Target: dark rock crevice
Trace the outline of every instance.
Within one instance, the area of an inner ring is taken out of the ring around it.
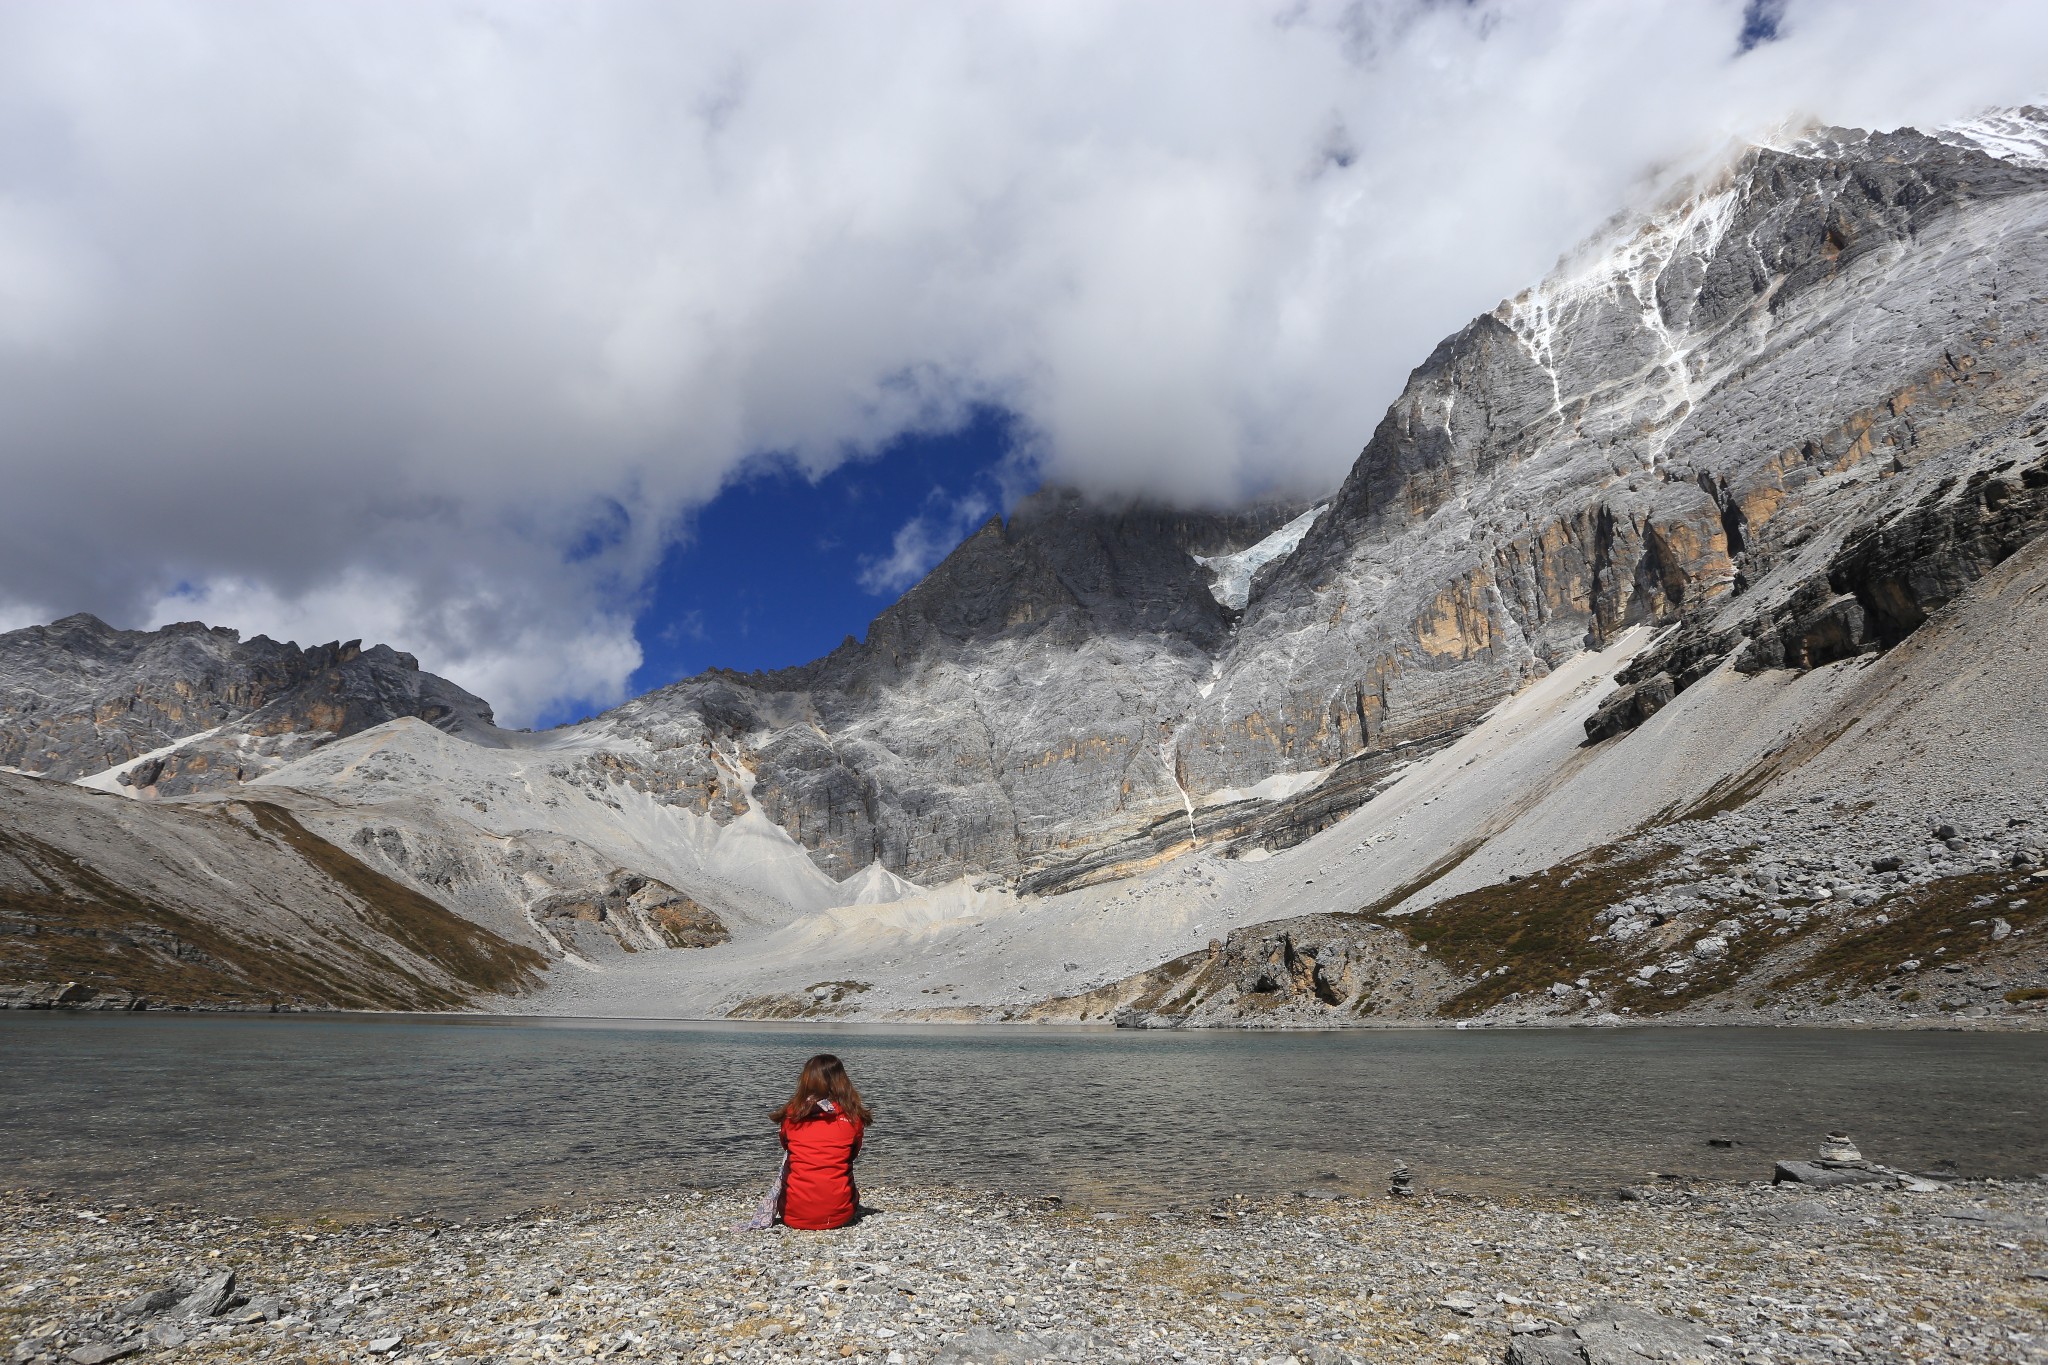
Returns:
[[[1735,670],[1751,675],[1775,669],[1805,670],[1893,647],[2048,526],[2048,455],[2025,461],[2016,456],[1959,482],[1947,479],[1902,512],[1874,517],[1851,530],[1823,573],[1803,583],[1775,607],[1736,626],[1706,621],[1691,622],[1617,674],[1618,688],[1586,722],[1589,743],[1597,743],[1633,729],[1731,656]]]

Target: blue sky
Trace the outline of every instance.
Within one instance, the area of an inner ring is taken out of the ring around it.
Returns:
[[[1003,506],[1006,475],[1014,488],[1013,419],[999,409],[980,408],[959,431],[901,437],[872,457],[843,464],[814,482],[787,462],[764,462],[740,477],[691,518],[688,536],[666,553],[633,628],[645,660],[630,679],[630,693],[639,694],[715,666],[746,670],[777,668],[806,662],[832,650],[846,635],[864,636],[868,624],[924,569]],[[542,726],[580,718],[587,710],[571,704],[542,715]]]

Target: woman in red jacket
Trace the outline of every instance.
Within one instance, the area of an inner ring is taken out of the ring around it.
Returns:
[[[851,1166],[859,1153],[864,1129],[873,1117],[836,1055],[819,1054],[805,1064],[793,1097],[770,1115],[780,1126],[782,1144],[789,1154],[781,1218],[789,1228],[826,1231],[852,1222],[859,1207]]]

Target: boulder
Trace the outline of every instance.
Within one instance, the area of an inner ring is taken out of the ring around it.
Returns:
[[[144,1343],[141,1338],[121,1343],[91,1342],[73,1349],[67,1354],[67,1359],[79,1365],[101,1365],[137,1354],[143,1349]]]
[[[233,1299],[235,1287],[235,1271],[225,1270],[205,1280],[173,1309],[174,1316],[184,1319],[210,1318],[223,1312]]]
[[[1584,722],[1589,744],[1595,744],[1636,728],[1669,703],[1677,693],[1670,674],[1660,672],[1633,684],[1622,687],[1604,701],[1595,713]]]
[[[1699,1324],[1620,1304],[1602,1304],[1592,1309],[1571,1329],[1581,1348],[1586,1365],[1644,1365],[1648,1362],[1710,1362],[1724,1358],[1707,1340],[1706,1330]]]
[[[176,1286],[166,1286],[139,1297],[120,1307],[117,1311],[126,1316],[137,1317],[160,1312],[177,1304],[185,1295],[186,1291]]]
[[[1575,1338],[1555,1335],[1519,1335],[1511,1340],[1505,1358],[1508,1365],[1586,1365],[1586,1356]]]
[[[1825,1188],[1843,1185],[1878,1183],[1891,1179],[1888,1172],[1869,1166],[1824,1164],[1803,1161],[1788,1160],[1776,1162],[1773,1184],[1794,1183]]]

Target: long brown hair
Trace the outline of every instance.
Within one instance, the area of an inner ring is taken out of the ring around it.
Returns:
[[[872,1114],[848,1076],[839,1058],[830,1053],[812,1056],[805,1064],[794,1093],[787,1103],[771,1111],[770,1120],[778,1124],[785,1122],[801,1122],[826,1116],[820,1112],[820,1101],[830,1100],[840,1113],[865,1124],[872,1122]]]

